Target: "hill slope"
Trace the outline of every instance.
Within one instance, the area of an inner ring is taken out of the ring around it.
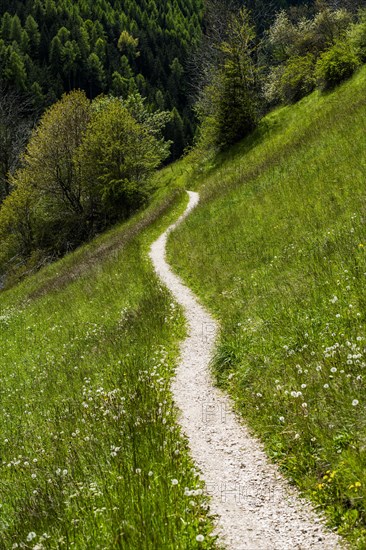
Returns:
[[[360,549],[366,545],[365,389],[364,385],[366,305],[365,301],[366,249],[365,221],[366,123],[365,98],[366,70],[350,81],[330,95],[313,94],[296,105],[275,111],[264,118],[255,134],[205,168],[203,174],[196,170],[196,186],[200,187],[202,203],[182,227],[170,237],[170,260],[222,323],[221,338],[214,365],[219,384],[228,389],[248,423],[263,440],[269,453],[300,488],[326,511],[331,522]],[[168,172],[166,177],[179,177],[189,185],[194,177],[193,168],[187,159]]]

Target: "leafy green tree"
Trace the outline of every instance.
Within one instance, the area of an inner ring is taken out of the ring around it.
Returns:
[[[50,249],[58,254],[64,252],[70,244],[78,244],[85,236],[85,223],[82,194],[83,193],[80,169],[74,159],[74,153],[81,143],[90,119],[90,103],[83,92],[73,92],[65,96],[44,114],[37,128],[32,135],[23,158],[23,168],[16,173],[13,179],[15,189],[31,182],[34,199],[34,213],[33,217],[35,221],[32,231],[34,246],[45,249]]]
[[[156,137],[135,119],[119,99],[111,99],[95,109],[93,117],[79,150],[79,163],[82,168],[84,185],[90,189],[86,197],[90,197],[87,209],[91,211],[94,222],[99,223],[106,218],[111,221],[127,216],[148,198],[150,191],[149,178],[162,161],[156,142]]]

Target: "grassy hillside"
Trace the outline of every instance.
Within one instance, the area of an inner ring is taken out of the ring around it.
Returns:
[[[200,174],[190,166],[189,159],[172,169],[167,178],[176,177],[200,189],[203,203],[170,239],[169,250],[170,260],[221,322],[222,332],[213,367],[219,384],[228,389],[247,422],[263,440],[270,455],[300,488],[327,512],[330,522],[358,548],[366,548],[366,393],[364,384],[366,321],[366,234],[365,230],[366,124],[365,94],[366,74],[364,69],[351,81],[329,95],[313,94],[294,106],[276,110],[263,119],[255,134],[204,168]]]
[[[161,549],[212,548],[211,523],[207,518],[206,501],[176,421],[168,384],[175,364],[178,340],[184,336],[184,319],[155,277],[146,258],[148,245],[185,207],[186,195],[175,189],[161,191],[147,211],[26,281],[21,285],[0,295],[0,471],[0,548],[77,549]]]

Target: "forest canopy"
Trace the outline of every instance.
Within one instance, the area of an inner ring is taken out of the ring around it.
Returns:
[[[189,94],[186,61],[200,41],[202,21],[202,0],[167,0],[163,2],[152,0],[75,0],[26,0],[22,1],[2,0],[0,11],[0,78],[5,86],[32,99],[33,104],[41,110],[55,102],[63,93],[76,89],[83,89],[91,99],[102,93],[109,92],[125,98],[131,93],[140,92],[152,107],[171,111],[175,109],[177,131],[183,133],[179,155],[193,136],[193,119],[189,103]]]

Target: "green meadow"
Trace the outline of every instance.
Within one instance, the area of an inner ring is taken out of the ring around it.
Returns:
[[[169,260],[221,323],[221,335],[212,367],[218,384],[231,394],[238,410],[253,431],[264,443],[268,453],[290,480],[326,514],[330,524],[349,540],[354,548],[366,548],[366,392],[365,388],[366,344],[366,184],[366,72],[364,68],[353,79],[329,94],[314,93],[295,105],[275,110],[263,119],[255,133],[227,152],[200,163],[198,156],[187,158],[166,172],[167,181],[176,179],[200,191],[202,204],[169,239]]]
[[[177,424],[169,386],[176,363],[179,342],[185,335],[184,319],[168,293],[158,282],[147,259],[148,246],[185,208],[187,197],[179,188],[161,188],[147,210],[25,281],[0,295],[0,548],[6,550],[18,548],[33,549],[162,549],[211,548],[215,546],[207,499],[202,493],[202,484],[187,451],[187,444]]]

